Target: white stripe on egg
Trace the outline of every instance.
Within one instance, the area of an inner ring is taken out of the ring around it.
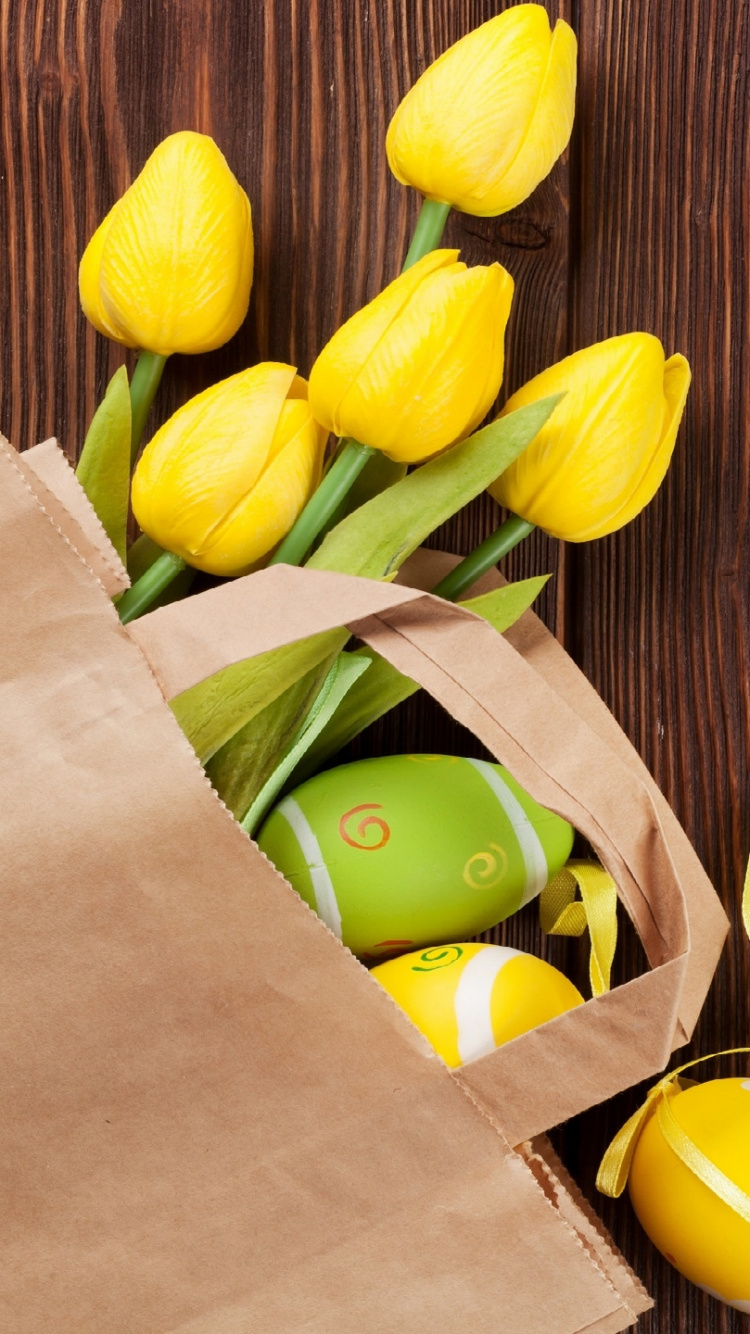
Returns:
[[[504,966],[521,952],[506,946],[488,946],[469,959],[460,976],[454,996],[454,1008],[458,1030],[458,1050],[462,1064],[496,1050],[491,1017],[491,995],[496,978]]]
[[[467,760],[487,782],[509,819],[519,844],[526,871],[526,885],[519,909],[539,894],[545,887],[549,878],[549,869],[543,847],[537,834],[526,813],[515,795],[495,768],[488,762],[476,759]]]
[[[291,797],[286,797],[277,808],[277,812],[284,817],[295,835],[307,863],[311,878],[317,911],[318,915],[338,938],[342,939],[342,921],[333,885],[316,836],[298,803]]]

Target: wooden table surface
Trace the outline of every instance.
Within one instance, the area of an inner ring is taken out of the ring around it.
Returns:
[[[577,120],[570,152],[524,206],[497,220],[452,215],[445,239],[470,262],[501,261],[517,282],[504,393],[574,348],[632,329],[650,330],[692,362],[694,381],[669,476],[652,506],[623,532],[576,548],[535,535],[508,564],[509,575],[554,572],[540,610],[608,703],[677,811],[736,925],[689,1056],[750,1042],[750,949],[738,923],[741,883],[750,840],[748,591],[750,576],[748,378],[748,106],[750,5],[741,0],[548,0],[548,11],[571,21],[581,42]],[[214,135],[253,202],[257,275],[249,319],[230,345],[206,358],[173,358],[158,404],[161,418],[197,389],[261,357],[293,360],[304,374],[336,325],[397,274],[418,202],[390,176],[383,149],[386,126],[400,96],[431,59],[469,29],[509,6],[498,0],[78,0],[0,0],[0,255],[0,427],[21,448],[56,433],[74,459],[94,407],[123,353],[89,328],[78,310],[77,261],[96,224],[165,133],[191,127]],[[749,1323],[685,1283],[649,1246],[626,1202],[604,1202],[592,1185],[607,1140],[638,1101],[635,1091],[557,1131],[557,1146],[658,1304],[640,1323],[641,1334],[741,1334]],[[426,700],[390,717],[359,748],[450,750],[472,745]],[[435,541],[464,553],[494,526],[494,504],[486,498],[448,525]],[[538,945],[535,919],[528,912],[503,938]],[[636,944],[624,939],[617,968],[626,975]],[[552,954],[576,964],[568,944]]]

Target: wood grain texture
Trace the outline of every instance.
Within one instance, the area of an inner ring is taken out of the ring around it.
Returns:
[[[739,899],[750,838],[748,620],[750,584],[748,389],[744,366],[748,329],[748,286],[741,238],[748,222],[747,113],[750,76],[747,4],[653,4],[646,0],[580,0],[577,19],[582,58],[573,194],[576,221],[570,291],[573,338],[577,347],[630,328],[647,329],[690,358],[694,379],[672,466],[656,500],[630,527],[604,541],[576,550],[569,573],[576,616],[568,646],[631,737],[683,823],[737,927],[731,938],[693,1043],[684,1057],[748,1044],[750,1037],[750,951],[739,920]],[[629,1208],[600,1201],[600,1211],[656,1298],[656,1311],[641,1322],[649,1334],[673,1329],[740,1333],[747,1319],[718,1305],[681,1279],[645,1243]],[[558,1132],[558,1145],[591,1197],[597,1156],[638,1102],[636,1091]],[[707,1073],[739,1073],[729,1062]]]
[[[538,533],[507,563],[510,575],[553,571],[541,611],[604,696],[672,802],[735,920],[750,831],[749,579],[748,313],[748,0],[660,0],[549,0],[550,14],[571,20],[582,44],[578,117],[570,152],[527,203],[502,219],[451,218],[446,237],[471,262],[501,261],[517,282],[503,395],[567,351],[617,332],[643,327],[690,356],[695,378],[672,469],[655,503],[623,533],[589,546],[563,548]],[[230,345],[208,357],[171,360],[152,425],[199,388],[263,356],[291,360],[305,373],[330,332],[398,272],[418,202],[391,178],[382,151],[388,120],[402,94],[430,60],[461,34],[508,6],[495,0],[184,0],[0,0],[0,273],[0,427],[22,448],[56,432],[74,459],[108,377],[124,356],[87,326],[78,309],[76,277],[79,256],[96,225],[163,135],[182,127],[213,133],[252,201],[256,246],[256,276],[250,316]],[[658,1300],[656,1311],[641,1322],[642,1334],[740,1334],[747,1322],[683,1282],[645,1241],[625,1201],[615,1205],[596,1196],[592,1183],[601,1151],[641,1095],[637,1090],[557,1131],[557,1148]],[[737,930],[726,954],[692,1051],[740,1045],[750,1039],[750,950]],[[352,750],[476,750],[476,744],[427,700],[414,700],[376,727]],[[532,907],[493,937],[540,950],[581,977],[586,961],[578,944],[541,941]],[[434,541],[464,553],[491,529],[497,510],[486,498],[445,526]],[[638,966],[638,944],[626,929],[616,967],[621,978]]]

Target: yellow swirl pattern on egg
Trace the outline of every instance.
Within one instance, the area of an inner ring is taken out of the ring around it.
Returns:
[[[463,880],[471,889],[492,889],[501,883],[507,873],[508,865],[508,856],[504,849],[494,842],[489,844],[489,850],[475,853],[468,860],[463,871]],[[475,870],[474,867],[478,862],[479,868]],[[499,860],[494,854],[499,854]]]

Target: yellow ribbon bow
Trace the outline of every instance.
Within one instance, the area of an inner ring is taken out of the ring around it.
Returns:
[[[750,1223],[750,1196],[721,1171],[698,1147],[678,1123],[670,1107],[670,1100],[685,1087],[679,1077],[686,1070],[703,1062],[717,1057],[750,1052],[750,1048],[740,1048],[705,1056],[689,1062],[668,1074],[649,1091],[645,1103],[628,1121],[613,1139],[602,1160],[596,1180],[597,1187],[600,1192],[616,1199],[621,1195],[626,1185],[635,1149],[641,1132],[652,1113],[656,1115],[661,1132],[668,1145],[685,1166],[705,1185],[746,1222]]]
[[[570,861],[546,887],[540,897],[540,924],[545,934],[567,936],[581,936],[588,926],[591,941],[590,974],[592,993],[598,997],[609,990],[612,966],[617,942],[617,895],[615,883],[611,876],[597,863],[585,861]],[[581,894],[581,900],[575,899],[577,889]]]

